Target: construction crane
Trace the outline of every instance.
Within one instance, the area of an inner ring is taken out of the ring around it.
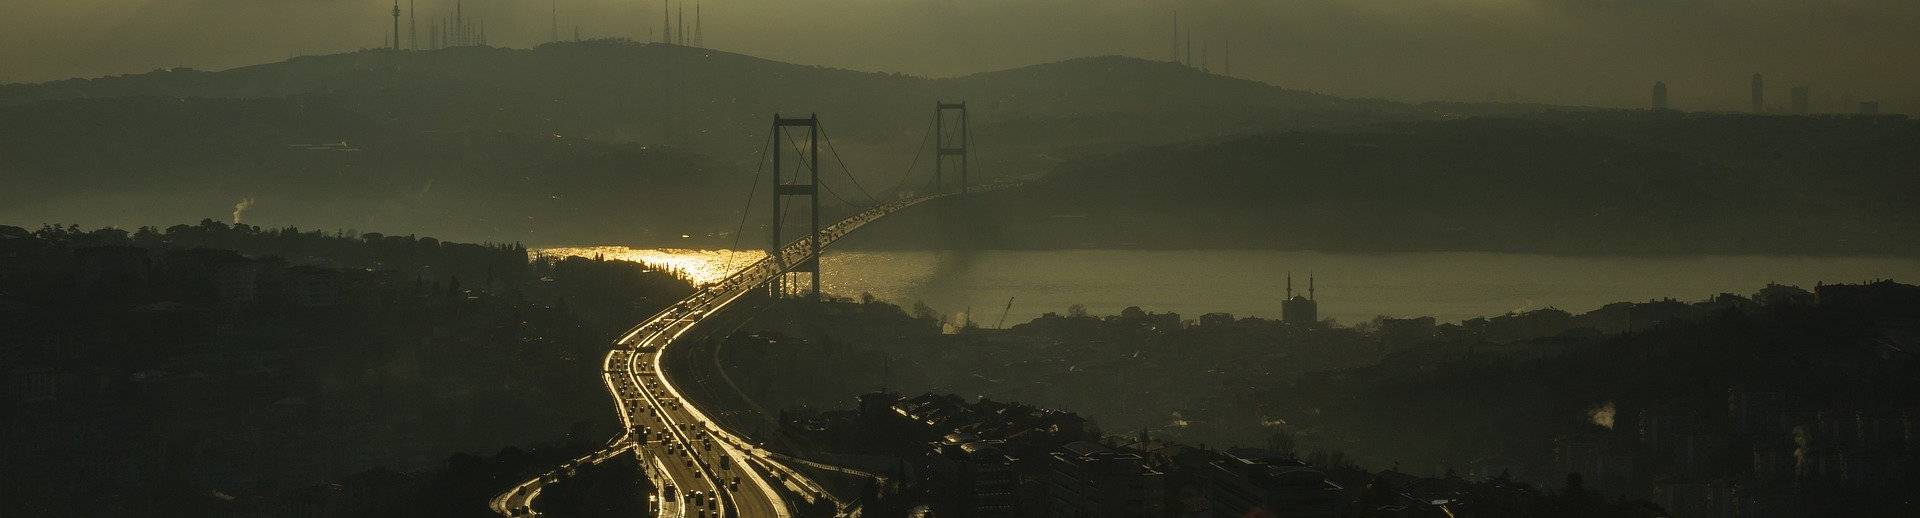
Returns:
[[[1003,313],[995,327],[999,329],[1004,329],[1004,323],[1009,313],[1015,297],[1010,297],[1004,309],[1003,308]]]

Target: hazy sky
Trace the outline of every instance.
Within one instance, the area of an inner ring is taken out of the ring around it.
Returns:
[[[1784,106],[1790,85],[1813,84],[1817,103],[1837,110],[1842,99],[1881,99],[1889,110],[1913,112],[1920,94],[1920,0],[708,0],[701,2],[707,46],[794,62],[928,75],[952,75],[1090,55],[1117,53],[1165,60],[1171,52],[1173,12],[1193,35],[1196,61],[1203,43],[1216,70],[1230,51],[1234,75],[1282,85],[1344,95],[1414,100],[1512,100],[1622,106],[1642,105],[1653,80],[1667,81],[1676,107],[1715,109],[1745,106],[1748,75],[1758,71],[1768,77],[1770,105]],[[0,81],[20,82],[143,71],[174,66],[214,69],[381,45],[389,32],[391,0],[0,0],[9,5],[0,19]],[[562,35],[646,37],[660,31],[660,0],[557,0]],[[528,46],[547,39],[549,0],[465,0],[466,10],[484,18],[495,45]],[[422,21],[451,10],[453,0],[416,0]],[[693,2],[687,1],[687,24],[693,23]]]

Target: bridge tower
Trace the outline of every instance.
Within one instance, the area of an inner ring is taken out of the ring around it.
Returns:
[[[774,192],[771,237],[767,251],[770,259],[785,266],[784,258],[781,254],[784,200],[788,197],[805,197],[809,210],[809,232],[807,239],[809,253],[802,264],[793,265],[788,274],[781,274],[769,282],[769,294],[776,298],[785,297],[792,274],[808,273],[812,284],[807,296],[819,300],[821,291],[819,262],[820,244],[819,177],[819,128],[817,114],[811,114],[805,118],[786,118],[774,114],[772,159]],[[782,158],[787,128],[806,128],[808,147],[805,158],[808,162],[805,174],[796,173],[791,182],[783,177]]]
[[[957,156],[959,180],[959,188],[956,192],[964,194],[967,188],[969,134],[967,104],[963,101],[958,103],[936,102],[936,150],[933,192],[938,193],[945,187],[943,175],[948,163],[948,156]],[[948,135],[947,118],[951,111],[958,123],[957,135]]]

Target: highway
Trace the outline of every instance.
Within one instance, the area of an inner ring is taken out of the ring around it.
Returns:
[[[509,488],[490,502],[491,510],[506,517],[538,516],[535,502],[543,486],[563,481],[579,464],[596,464],[628,451],[637,456],[657,489],[651,499],[657,516],[696,518],[784,518],[792,516],[788,496],[810,503],[824,498],[842,510],[846,506],[817,483],[786,465],[797,459],[773,454],[718,426],[700,409],[688,401],[661,367],[663,355],[669,354],[687,333],[730,304],[818,254],[804,237],[722,279],[703,287],[622,334],[603,360],[603,380],[613,397],[626,432],[602,449]],[[860,212],[820,229],[819,245],[821,249],[871,222],[916,204],[956,194],[944,193],[901,198]],[[998,187],[979,187],[968,191],[979,192]]]

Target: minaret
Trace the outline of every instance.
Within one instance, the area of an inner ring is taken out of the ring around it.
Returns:
[[[398,5],[398,0],[395,0],[391,12],[393,18],[392,49],[397,51],[401,49],[400,36],[400,20],[401,10]]]
[[[558,42],[557,21],[557,0],[550,0],[550,42]]]
[[[703,33],[701,19],[701,4],[696,0],[696,21],[694,29],[693,46],[697,47],[704,48]]]
[[[685,28],[684,19],[684,3],[682,2],[677,8],[676,31],[679,44],[683,46],[688,45],[688,40]]]
[[[662,0],[662,20],[661,43],[669,44],[673,43],[672,35],[671,14],[671,8],[667,0]]]
[[[418,43],[416,0],[409,0],[408,15],[408,42],[409,50],[419,50]]]
[[[1232,75],[1231,65],[1230,42],[1230,37],[1223,42],[1223,75],[1230,76]]]
[[[1313,298],[1314,291],[1313,276],[1309,274],[1309,284],[1307,297],[1303,298],[1293,294],[1291,272],[1287,276],[1287,296],[1282,302],[1281,307],[1282,313],[1281,317],[1282,321],[1295,325],[1311,325],[1318,321],[1317,312],[1317,305]]]

